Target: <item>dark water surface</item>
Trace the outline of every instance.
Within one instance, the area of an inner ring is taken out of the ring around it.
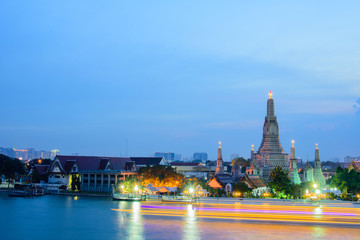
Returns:
[[[141,203],[131,202],[118,202],[103,198],[60,196],[45,196],[34,198],[10,198],[4,193],[0,193],[0,227],[1,231],[0,240],[35,239],[48,239],[52,240],[61,239],[161,239],[360,239],[360,229],[356,228],[292,225],[267,224],[262,222],[256,223],[222,220],[198,219],[195,214],[190,214],[180,217],[172,217],[141,215],[140,210]],[[129,212],[118,212],[110,209],[129,209]]]

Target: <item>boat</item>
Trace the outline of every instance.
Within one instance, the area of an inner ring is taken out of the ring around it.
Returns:
[[[118,201],[142,201],[146,200],[146,195],[140,194],[133,194],[117,193],[113,193],[112,195],[112,199]]]
[[[185,203],[194,203],[198,200],[197,199],[196,197],[182,196],[162,196],[161,198],[161,202],[168,202]]]
[[[15,184],[14,187],[14,189],[8,191],[8,196],[11,197],[26,197],[41,196],[45,194],[44,188],[40,187],[35,186],[37,185],[27,184]]]
[[[32,191],[28,190],[9,190],[8,192],[8,196],[11,197],[31,197],[33,196]]]

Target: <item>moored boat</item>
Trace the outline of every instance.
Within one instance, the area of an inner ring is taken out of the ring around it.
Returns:
[[[130,194],[118,193],[114,193],[112,194],[112,198],[113,200],[122,201],[142,201],[146,199],[146,195],[140,194]]]
[[[170,202],[183,203],[181,202],[186,203],[192,203],[196,202],[197,198],[196,197],[182,196],[162,196],[161,199],[162,202]]]

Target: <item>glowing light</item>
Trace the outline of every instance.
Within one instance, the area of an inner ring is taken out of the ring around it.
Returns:
[[[309,194],[309,190],[307,188],[306,193],[307,194]]]
[[[290,142],[292,143],[292,147],[294,147],[294,145],[295,141],[293,140]]]
[[[38,159],[38,164],[41,164],[42,162],[42,160],[40,159]]]
[[[318,149],[318,143],[316,143],[316,149]]]
[[[140,190],[139,189],[138,185],[135,185],[134,190],[136,191]]]
[[[252,150],[254,150],[254,145],[252,145]]]
[[[219,141],[219,148],[221,148],[221,141]]]
[[[320,194],[320,190],[318,189],[316,189],[315,193],[318,194]]]
[[[318,186],[315,182],[313,185],[313,188],[317,188]]]
[[[310,215],[314,215],[314,212],[308,211],[303,211],[281,210],[268,210],[246,209],[239,209],[219,208],[197,207],[196,206],[196,211],[204,211],[225,212],[243,212],[264,213],[269,213],[290,214],[295,214]],[[169,209],[176,210],[188,210],[188,205],[187,207],[175,206],[162,206],[146,205],[142,205],[141,208],[148,209],[166,209],[171,210]],[[323,215],[328,215],[349,216],[358,216],[358,215],[354,213],[338,212],[322,212]]]
[[[191,189],[190,187],[189,192],[191,195],[194,191],[194,189],[192,188]]]
[[[272,99],[272,95],[273,95],[271,90],[270,92],[269,90],[269,99]]]

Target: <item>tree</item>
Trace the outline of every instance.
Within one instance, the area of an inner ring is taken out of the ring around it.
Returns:
[[[233,187],[233,191],[235,192],[239,192],[244,195],[246,193],[248,193],[252,191],[252,189],[244,182],[238,182],[234,184]]]
[[[344,193],[351,193],[355,194],[359,192],[360,192],[360,173],[353,169],[350,171],[346,168],[344,169],[339,166],[338,168],[337,166],[335,177],[334,175],[330,183],[331,188],[332,187],[336,187]]]
[[[17,175],[23,175],[25,172],[24,165],[19,159],[7,157],[7,156],[0,154],[0,175],[5,175],[5,178],[9,181],[9,185],[11,179],[15,179]]]
[[[250,166],[250,159],[246,160],[245,158],[241,157],[237,158],[234,158],[231,162],[233,163],[230,165],[234,166],[236,164],[239,166],[243,167],[247,167]]]
[[[281,197],[288,195],[292,193],[292,184],[287,171],[284,171],[282,167],[275,167],[270,173],[269,178],[268,185],[275,193]]]
[[[139,173],[139,177],[143,186],[147,186],[150,182],[154,187],[181,187],[183,186],[185,181],[185,177],[181,174],[177,173],[172,167],[168,166],[161,165],[157,165],[152,167],[148,166],[140,169],[138,173]]]
[[[124,180],[117,183],[116,190],[127,193],[130,193],[134,192],[135,188],[135,186],[138,186],[139,191],[140,190],[144,187],[141,184],[141,182],[138,177],[132,176],[130,176]]]

